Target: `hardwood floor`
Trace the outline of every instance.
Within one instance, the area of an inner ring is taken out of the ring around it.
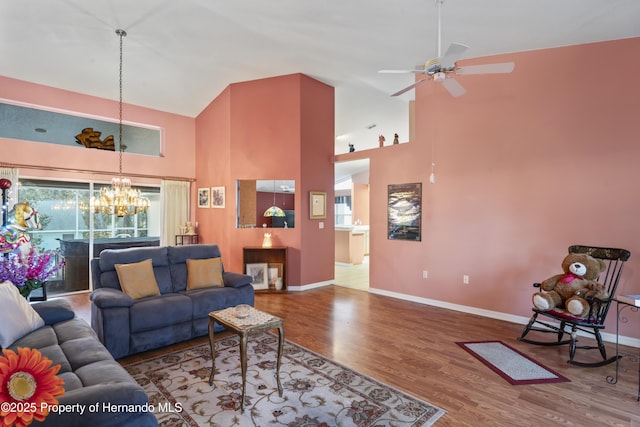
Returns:
[[[395,299],[339,286],[328,287],[302,292],[256,295],[256,308],[284,318],[286,338],[358,371],[445,409],[448,413],[437,422],[436,426],[615,426],[640,427],[640,403],[636,399],[638,388],[638,360],[622,359],[627,372],[622,372],[618,384],[607,384],[605,377],[614,373],[614,365],[597,368],[581,368],[566,364],[569,349],[535,346],[517,341],[522,325]],[[456,345],[455,341],[471,341],[475,340],[501,340],[570,379],[568,383],[512,386]],[[68,298],[81,316],[89,321],[88,295],[82,294]],[[189,343],[130,357],[121,361],[144,358],[174,350]],[[638,355],[638,348],[622,347],[625,352]],[[607,349],[613,354],[613,344]]]

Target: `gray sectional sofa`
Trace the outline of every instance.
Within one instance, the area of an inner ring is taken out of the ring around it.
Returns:
[[[221,257],[217,244],[180,246],[128,248],[102,251],[99,258],[91,260],[91,271],[93,283],[91,314],[92,325],[102,343],[116,359],[129,355],[164,346],[208,334],[209,312],[241,304],[254,305],[254,290],[251,284],[251,277],[243,274],[222,271],[224,286],[187,290],[187,260],[206,260]],[[122,291],[115,265],[137,263],[151,259],[153,270],[160,295],[134,299]],[[216,330],[223,328],[216,324]]]
[[[91,327],[83,320],[76,317],[70,305],[65,300],[58,299],[31,305],[44,321],[44,325],[14,342],[8,348],[15,351],[20,347],[35,348],[52,361],[52,365],[62,365],[57,376],[63,379],[64,394],[58,398],[58,405],[69,405],[74,409],[64,413],[50,413],[43,422],[34,421],[33,425],[64,427],[83,427],[87,426],[114,427],[136,427],[157,426],[157,420],[152,412],[141,410],[107,411],[103,410],[103,404],[111,408],[117,405],[132,405],[126,408],[148,408],[150,404],[147,396],[142,388],[111,355],[99,341]],[[90,404],[99,410],[89,411]]]

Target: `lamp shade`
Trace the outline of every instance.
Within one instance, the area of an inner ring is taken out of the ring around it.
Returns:
[[[271,206],[264,212],[263,216],[266,217],[284,217],[285,215],[284,211],[280,208],[276,206]]]

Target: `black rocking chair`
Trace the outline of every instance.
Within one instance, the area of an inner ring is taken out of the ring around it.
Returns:
[[[606,289],[609,296],[605,299],[599,299],[594,297],[589,299],[590,307],[588,315],[584,318],[577,318],[559,310],[544,311],[533,308],[534,313],[519,338],[520,341],[538,345],[553,346],[569,344],[569,352],[570,356],[568,363],[579,366],[592,367],[602,366],[616,361],[620,356],[607,358],[605,347],[599,330],[605,329],[605,320],[611,304],[613,302],[624,264],[630,257],[630,251],[623,249],[594,247],[575,245],[569,247],[569,253],[583,253],[605,261],[607,268],[600,276],[598,280]],[[574,360],[576,349],[599,349],[603,361],[595,362],[582,362]],[[525,337],[532,331],[557,334],[557,341],[537,341]],[[596,341],[596,346],[591,345],[577,346],[579,331],[584,333],[593,335]],[[569,335],[570,339],[562,340],[565,333]],[[534,287],[540,287],[541,283],[534,283]],[[543,316],[543,320],[538,318]]]

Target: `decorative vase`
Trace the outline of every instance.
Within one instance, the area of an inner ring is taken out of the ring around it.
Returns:
[[[271,248],[272,246],[271,233],[265,233],[263,238],[262,247],[265,248]]]
[[[26,299],[28,299],[32,291],[32,290],[41,288],[43,285],[43,283],[39,281],[29,280],[25,282],[23,286],[18,286],[18,289],[21,295]]]

